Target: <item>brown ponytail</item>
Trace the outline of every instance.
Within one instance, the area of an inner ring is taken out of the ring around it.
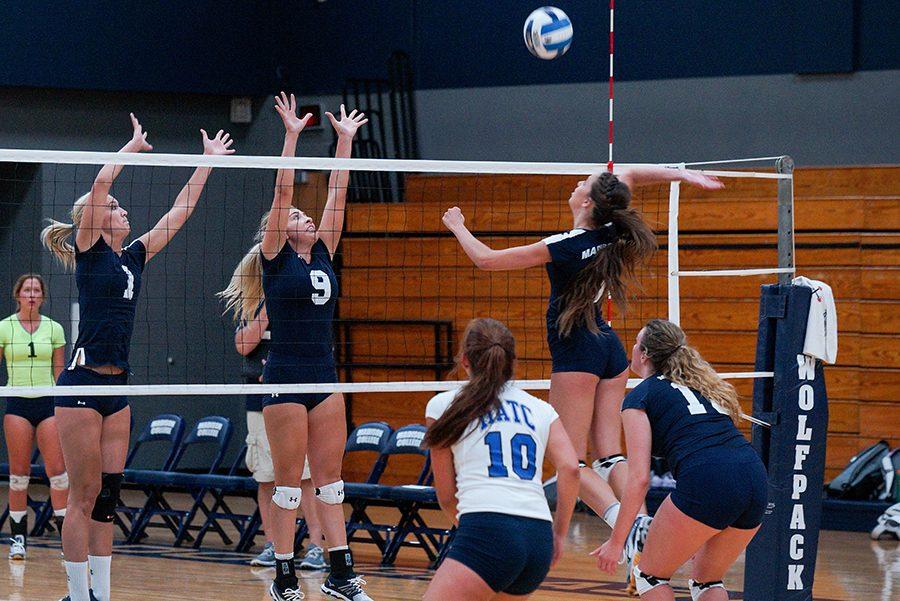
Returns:
[[[695,390],[707,399],[723,408],[736,423],[740,417],[741,411],[736,390],[732,385],[722,379],[696,349],[688,346],[685,333],[679,326],[667,320],[656,319],[646,323],[641,340],[641,347],[657,371],[673,382]]]
[[[513,376],[515,360],[515,341],[511,332],[502,322],[488,318],[477,318],[469,323],[464,334],[460,357],[465,356],[470,365],[470,379],[458,392],[455,398],[443,415],[430,426],[423,440],[423,446],[430,448],[449,448],[458,441],[472,422],[500,408],[499,392]]]
[[[583,326],[596,335],[599,331],[596,318],[596,302],[605,290],[623,313],[627,310],[628,283],[634,280],[637,269],[646,263],[657,249],[655,234],[636,210],[630,207],[631,190],[612,173],[603,172],[591,186],[590,196],[594,203],[592,218],[594,227],[600,228],[611,221],[617,233],[617,239],[599,252],[593,260],[579,272],[571,286],[559,299],[563,308],[558,321],[560,336],[567,337],[575,327]]]

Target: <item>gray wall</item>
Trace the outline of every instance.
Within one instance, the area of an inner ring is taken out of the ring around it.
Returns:
[[[615,125],[615,159],[622,162],[675,162],[792,154],[800,166],[900,163],[900,71],[869,71],[847,75],[806,77],[785,75],[622,82],[616,84]],[[423,157],[432,159],[563,161],[606,161],[608,123],[606,82],[562,85],[419,91],[416,97]]]

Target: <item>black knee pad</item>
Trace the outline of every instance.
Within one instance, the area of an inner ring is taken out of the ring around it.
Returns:
[[[101,490],[97,498],[91,515],[91,519],[98,522],[108,523],[113,521],[119,497],[123,477],[123,473],[102,473],[102,479]]]

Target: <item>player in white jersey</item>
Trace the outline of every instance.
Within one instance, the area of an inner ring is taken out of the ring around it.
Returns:
[[[436,490],[441,507],[459,527],[446,558],[425,593],[424,600],[464,599],[474,601],[493,599],[525,599],[540,586],[550,568],[561,556],[579,485],[578,457],[556,411],[547,403],[511,385],[516,358],[514,337],[505,325],[493,319],[475,319],[466,328],[460,360],[470,379],[462,388],[438,394],[427,404],[426,417],[428,428],[423,444],[430,448]],[[558,472],[558,496],[556,520],[552,518],[542,487],[542,467],[545,454]]]

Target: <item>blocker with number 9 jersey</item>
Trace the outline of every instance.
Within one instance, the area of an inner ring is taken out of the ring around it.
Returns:
[[[271,260],[262,257],[263,275],[263,286],[271,330],[271,350],[277,354],[310,357],[332,356],[332,324],[338,291],[338,286],[329,251],[324,242],[318,239],[312,246],[310,263],[300,258],[287,240],[278,255]]]

